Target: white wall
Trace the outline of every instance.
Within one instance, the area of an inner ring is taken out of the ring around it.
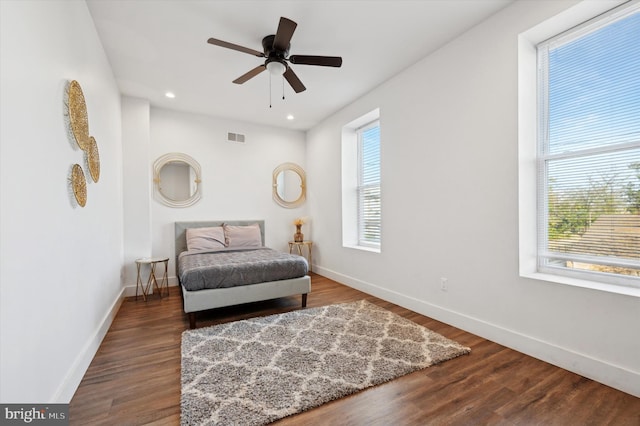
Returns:
[[[69,402],[104,333],[102,326],[118,302],[121,289],[120,274],[123,248],[122,233],[121,124],[119,93],[85,2],[58,1],[34,2],[2,0],[0,4],[1,28],[1,127],[0,151],[1,187],[0,348],[1,369],[0,402]],[[88,182],[86,208],[77,207],[70,194],[68,181],[71,164],[83,162],[83,154],[68,137],[65,122],[64,90],[67,82],[74,79],[81,84],[87,104],[90,134],[98,141],[102,172],[98,183]]]
[[[169,208],[151,197],[149,219],[151,234],[151,256],[170,256],[169,268],[170,282],[175,285],[174,234],[174,222],[179,221],[251,219],[265,219],[266,244],[274,249],[288,250],[287,242],[292,239],[295,228],[292,223],[295,218],[306,214],[306,205],[293,209],[285,209],[276,204],[272,197],[272,172],[280,163],[293,162],[305,168],[305,133],[235,121],[156,108],[151,108],[149,121],[150,133],[150,145],[148,158],[125,168],[125,188],[129,179],[138,179],[132,173],[145,165],[150,174],[154,160],[169,152],[179,152],[189,155],[199,163],[202,169],[202,199],[194,205],[186,208]],[[227,141],[227,132],[245,134],[245,144]],[[149,197],[144,190],[136,200],[141,206]],[[127,285],[135,285],[135,274],[127,274]],[[131,252],[132,258],[148,255],[142,245],[137,245],[141,251],[137,257]],[[133,138],[125,138],[134,144]],[[146,181],[151,182],[151,176]]]
[[[518,272],[518,81],[518,34],[576,3],[572,1],[539,2],[520,1],[505,9],[316,126],[307,134],[307,173],[311,183],[309,189],[309,213],[314,219],[315,270],[319,273],[628,392],[640,396],[640,339],[640,298],[521,278]],[[341,127],[379,106],[382,141],[382,253],[376,254],[342,247],[341,224],[341,176],[327,170],[340,170]],[[448,292],[440,290],[440,277],[448,278]]]
[[[122,96],[122,131],[124,184],[123,189],[124,231],[123,239],[124,245],[123,282],[135,285],[137,276],[135,259],[142,257],[150,257],[152,241],[151,230],[151,218],[152,171],[149,165],[150,152],[150,106],[147,100]]]

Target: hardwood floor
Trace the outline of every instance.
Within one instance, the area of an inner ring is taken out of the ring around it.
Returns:
[[[366,299],[471,348],[472,353],[405,376],[390,382],[279,421],[278,425],[609,425],[640,425],[640,399],[509,349],[474,335],[373,297],[314,274],[308,307]],[[130,298],[125,301],[70,404],[70,424],[77,425],[180,425],[180,355],[181,333],[188,328],[188,321],[182,310],[180,292],[174,286],[168,298],[153,296],[146,302]],[[209,311],[198,315],[198,327],[207,326],[252,317],[300,309],[300,296]]]

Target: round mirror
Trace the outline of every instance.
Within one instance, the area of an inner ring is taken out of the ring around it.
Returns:
[[[304,170],[299,166],[293,163],[283,163],[274,170],[273,175],[273,197],[276,202],[283,207],[288,208],[294,208],[302,204],[306,198],[306,180]]]
[[[157,159],[154,163],[154,193],[157,200],[166,205],[172,207],[187,207],[192,205],[200,199],[201,195],[201,175],[200,166],[194,159],[187,155],[179,153],[169,153]]]

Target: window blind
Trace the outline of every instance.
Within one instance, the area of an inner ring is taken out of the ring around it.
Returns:
[[[597,276],[599,280],[640,285],[640,8],[637,4],[619,9],[538,45],[539,146],[538,157],[538,262],[540,271]]]
[[[379,247],[381,239],[381,205],[380,170],[380,131],[379,120],[357,129],[358,139],[358,184],[357,188],[358,196],[358,245],[367,246]]]

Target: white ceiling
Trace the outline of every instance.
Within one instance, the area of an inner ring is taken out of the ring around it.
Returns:
[[[308,129],[505,6],[514,0],[331,0],[317,1],[307,0],[285,1],[255,0],[214,1],[194,0],[87,0],[89,8],[122,94],[147,99],[156,106],[300,130]],[[264,59],[206,43],[212,37],[260,51],[263,36],[275,33],[281,15],[297,22],[298,26],[292,38],[290,54],[343,56],[343,67],[337,68],[297,65],[291,66],[308,90],[297,94],[285,83],[286,100],[282,100],[282,78],[272,78],[272,109],[269,100],[270,74],[264,72],[242,85],[232,84],[233,80],[262,63]],[[175,100],[164,97],[167,90],[176,94]],[[295,115],[295,120],[286,120],[288,114]]]

